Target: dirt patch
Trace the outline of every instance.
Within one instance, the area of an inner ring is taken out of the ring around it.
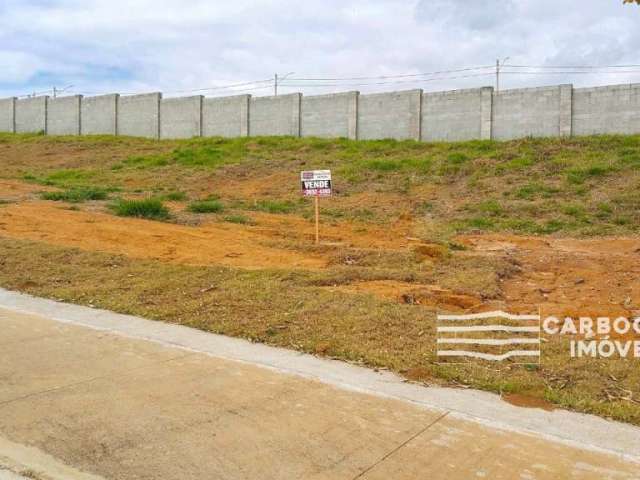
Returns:
[[[462,236],[457,240],[474,249],[477,254],[512,256],[519,263],[521,270],[519,274],[504,281],[502,285],[506,306],[516,311],[523,311],[540,305],[542,315],[571,316],[636,316],[640,314],[640,238],[573,239],[522,237],[512,235],[494,235]]]
[[[546,411],[551,411],[557,409],[554,405],[547,401],[539,397],[530,396],[525,394],[518,394],[513,393],[509,394],[505,394],[501,395],[501,399],[506,402],[512,405],[525,408],[537,408],[542,409]]]
[[[400,303],[430,307],[436,307],[443,310],[459,312],[467,310],[483,303],[481,298],[459,293],[433,285],[422,285],[406,282],[386,281],[375,281],[359,282],[344,286],[331,287],[335,290],[339,290],[351,293],[371,293],[379,297],[386,298]]]
[[[120,218],[107,214],[72,210],[49,202],[37,201],[10,205],[0,211],[0,234],[8,238],[38,240],[56,245],[77,247],[87,251],[100,251],[127,255],[137,258],[152,258],[168,262],[195,265],[208,265],[217,264],[247,268],[266,268],[279,267],[316,269],[324,266],[325,262],[320,256],[299,253],[260,244],[261,236],[247,228],[231,224],[221,224],[192,227],[136,219]]]
[[[343,246],[363,248],[377,248],[397,250],[405,250],[408,246],[407,235],[411,228],[411,222],[404,220],[399,220],[387,226],[371,225],[362,225],[350,222],[322,222],[320,226],[320,239],[323,244],[339,244]],[[264,236],[284,240],[307,241],[311,243],[315,237],[315,226],[311,221],[295,215],[271,214],[251,211],[250,215],[257,223],[255,230]]]
[[[45,186],[30,184],[23,182],[11,180],[4,180],[0,179],[0,199],[13,202],[33,198],[37,192],[51,190],[51,188]]]

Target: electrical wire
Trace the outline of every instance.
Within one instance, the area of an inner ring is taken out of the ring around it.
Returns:
[[[430,72],[411,74],[389,75],[365,77],[348,77],[326,78],[289,78],[290,81],[330,81],[353,80],[369,80],[384,79],[403,78],[425,76],[439,75],[447,73],[456,73],[493,68],[494,66],[489,65],[485,66],[470,67],[452,70],[446,70]]]
[[[335,77],[309,77],[289,78],[278,83],[281,87],[300,88],[349,87],[379,86],[384,85],[415,84],[491,76],[495,74],[495,65],[485,65],[446,70],[408,74],[369,76]],[[584,65],[562,66],[540,65],[520,65],[504,64],[500,70],[500,75],[595,75],[640,74],[640,70],[629,70],[640,68],[640,64],[594,66]],[[245,92],[271,88],[274,83],[274,78],[263,79],[201,88],[177,90],[162,92],[167,95],[202,92],[215,92],[227,90],[231,92],[240,94]],[[103,92],[79,90],[71,90],[65,93],[93,95],[101,95],[112,92]],[[29,97],[51,93],[54,89],[49,89],[21,95],[17,98]],[[139,91],[119,93],[121,95],[133,95],[143,93]],[[445,75],[450,74],[479,71],[483,73],[471,73],[464,75]]]
[[[628,65],[620,65],[598,66],[556,66],[544,65],[540,66],[522,65],[517,65],[507,64],[503,67],[522,68],[547,69],[593,69],[616,68],[635,68],[640,67],[640,65],[636,65],[632,64]]]

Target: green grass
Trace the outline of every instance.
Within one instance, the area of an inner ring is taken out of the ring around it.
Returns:
[[[289,201],[284,201],[269,199],[262,200],[258,200],[251,204],[250,203],[249,209],[257,211],[261,211],[269,213],[280,214],[285,214],[293,212],[296,208],[296,203]]]
[[[218,213],[223,211],[225,209],[221,201],[215,200],[203,200],[201,201],[195,201],[189,204],[187,208],[190,212],[195,213]]]
[[[185,201],[188,197],[188,196],[185,192],[179,191],[174,191],[166,193],[165,193],[159,196],[160,200],[171,201]]]
[[[23,175],[23,179],[29,181],[49,186],[54,186],[62,188],[66,188],[81,187],[90,183],[97,173],[93,170],[81,169],[62,169],[60,170],[56,170],[43,176],[40,176],[29,173]]]
[[[245,215],[239,214],[232,214],[234,215],[229,215],[224,217],[224,221],[231,223],[240,224],[254,224],[253,220],[249,217]]]
[[[464,231],[487,230],[543,235],[548,233],[578,236],[632,234],[640,232],[640,215],[632,194],[640,189],[640,136],[601,136],[554,139],[529,138],[504,142],[484,141],[423,143],[414,141],[380,140],[363,141],[289,137],[207,138],[158,142],[120,137],[45,137],[34,135],[3,135],[0,139],[10,150],[14,143],[23,150],[32,144],[35,150],[34,159],[20,163],[0,160],[0,170],[6,178],[18,178],[62,188],[117,186],[126,193],[147,194],[170,202],[200,197],[212,188],[220,189],[220,200],[230,208],[309,217],[309,206],[291,200],[299,189],[296,176],[300,170],[326,168],[332,169],[336,195],[323,204],[324,215],[336,220],[391,224],[407,212],[430,219],[429,231],[438,238]],[[266,185],[274,174],[287,180],[255,191],[232,192],[224,188],[225,182],[251,179],[256,186],[263,178]],[[69,145],[87,152],[84,157],[52,162],[40,153],[43,148],[54,152],[57,145]],[[348,199],[359,194],[370,194],[362,206]],[[431,206],[429,211],[422,211],[415,206],[427,200]],[[583,212],[573,212],[565,205],[582,205]],[[610,213],[598,208],[604,203],[610,206]],[[487,199],[495,200],[494,205],[486,204]]]
[[[92,200],[104,200],[108,199],[108,192],[109,191],[93,187],[75,187],[63,191],[43,192],[40,194],[42,199],[54,201],[63,201],[73,203],[80,203]]]
[[[157,199],[132,200],[120,199],[112,205],[110,207],[117,216],[133,217],[157,220],[165,220],[170,218],[170,212],[163,204],[161,200]]]

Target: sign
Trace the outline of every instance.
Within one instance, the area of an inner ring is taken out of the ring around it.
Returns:
[[[330,196],[332,192],[331,179],[331,170],[315,170],[313,171],[302,171],[301,176],[302,192],[304,196]]]

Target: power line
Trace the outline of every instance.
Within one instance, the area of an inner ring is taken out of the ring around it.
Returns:
[[[458,73],[468,71],[479,70],[493,68],[493,66],[479,66],[475,67],[470,67],[458,69],[437,71],[412,74],[386,75],[381,76],[359,77],[347,77],[325,78],[290,78],[291,81],[331,81],[354,80],[371,80],[384,79],[403,78],[438,75],[448,73]]]
[[[419,73],[371,76],[333,77],[306,77],[283,79],[279,79],[279,85],[284,87],[309,88],[336,87],[357,87],[406,84],[415,84],[491,76],[495,65],[486,65]],[[557,66],[545,65],[520,65],[504,64],[500,70],[500,74],[509,75],[603,75],[640,74],[640,64],[594,66],[590,65]],[[166,95],[202,92],[213,92],[229,90],[235,93],[239,93],[270,88],[274,85],[274,78],[262,79],[200,88],[176,90],[162,92]],[[52,93],[52,89],[47,89],[17,96],[20,98],[29,97]],[[95,95],[110,93],[94,91],[75,90],[68,93]],[[145,92],[138,91],[121,93],[121,95],[133,95]],[[449,75],[463,72],[480,72],[461,75]]]
[[[540,66],[524,65],[514,65],[508,64],[504,67],[521,68],[548,69],[592,69],[615,68],[635,68],[640,67],[640,65],[632,65],[634,64],[626,65],[620,65],[598,66],[556,66],[544,65]]]
[[[612,71],[555,71],[533,72],[511,71],[506,72],[501,70],[501,74],[531,75],[547,75],[562,74],[567,75],[598,74],[605,75],[610,74],[621,74],[640,73],[640,70]]]
[[[340,83],[304,84],[286,83],[282,86],[307,88],[326,87],[333,87],[331,86],[344,87],[373,86],[382,85],[412,84],[421,83],[434,82],[446,80],[452,80],[466,78],[471,78],[491,76],[495,74],[492,71],[487,73],[483,73],[457,76],[443,77],[432,78],[411,80],[382,82],[352,83]]]

